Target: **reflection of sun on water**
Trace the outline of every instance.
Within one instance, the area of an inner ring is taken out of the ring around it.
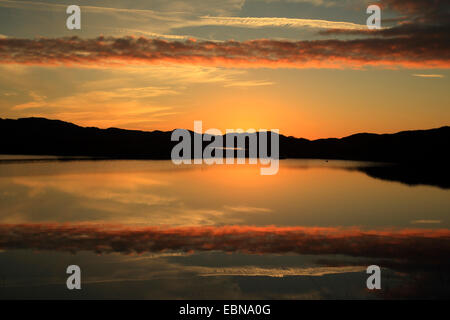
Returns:
[[[450,206],[448,191],[429,187],[410,187],[400,184],[371,178],[361,172],[354,170],[348,163],[318,160],[280,160],[280,171],[274,176],[261,176],[260,165],[247,164],[239,165],[175,165],[168,161],[91,161],[14,164],[3,165],[0,174],[0,222],[103,222],[125,224],[182,226],[195,225],[217,225],[236,224],[240,225],[317,226],[363,226],[369,229],[388,227],[411,227],[411,223],[425,220],[440,222],[435,224],[413,223],[416,228],[448,227],[448,213],[446,209]]]

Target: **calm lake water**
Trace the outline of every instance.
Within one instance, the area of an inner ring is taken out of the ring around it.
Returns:
[[[378,179],[368,175],[364,168],[377,165],[359,162],[314,160],[281,160],[278,175],[261,177],[258,165],[173,165],[171,161],[133,161],[129,160],[97,161],[58,161],[50,157],[1,156],[0,161],[0,298],[102,298],[187,299],[372,299],[449,297],[450,288],[449,274],[450,234],[450,189],[429,185],[408,185],[398,181]],[[371,291],[366,288],[366,267],[373,264],[382,268],[382,290]],[[66,267],[77,264],[82,269],[82,290],[69,291],[66,287]]]

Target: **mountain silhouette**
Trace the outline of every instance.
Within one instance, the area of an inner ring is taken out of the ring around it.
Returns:
[[[172,148],[179,142],[171,140],[172,131],[148,131],[128,130],[115,128],[101,129],[93,127],[82,127],[65,121],[34,118],[6,119],[0,119],[0,131],[2,138],[0,142],[0,154],[46,155],[65,156],[81,156],[105,158],[132,159],[170,159]],[[279,135],[280,149],[280,158],[306,158],[356,160],[399,163],[408,164],[435,163],[448,164],[450,159],[447,151],[449,147],[450,135],[450,127],[446,126],[440,128],[425,130],[405,131],[393,134],[382,134],[360,133],[339,139],[335,138],[312,140]],[[240,134],[224,135],[224,139],[234,138]],[[208,145],[209,141],[203,143],[203,148]],[[270,141],[268,141],[269,152],[270,154]],[[196,133],[190,132],[192,138]],[[253,133],[258,137],[260,133]]]

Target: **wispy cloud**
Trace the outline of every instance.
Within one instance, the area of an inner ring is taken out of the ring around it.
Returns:
[[[274,83],[275,82],[260,80],[257,80],[253,81],[236,81],[228,83],[223,86],[227,87],[255,87],[273,85]]]
[[[410,222],[413,224],[439,224],[443,221],[439,220],[430,220],[425,219],[421,220],[416,220]]]
[[[181,21],[180,18],[197,13],[198,14],[205,14],[205,11],[223,15],[228,14],[241,8],[246,0],[209,0],[208,5],[206,7],[203,0],[168,1],[166,0],[153,0],[151,5],[146,6],[153,9],[139,8],[126,8],[86,5],[82,5],[83,12],[98,13],[107,13],[116,15],[120,14],[122,18],[133,19],[149,18],[161,20],[174,21]],[[0,0],[0,6],[4,7],[27,10],[50,11],[65,10],[69,4],[61,4],[38,1]],[[133,14],[126,17],[124,14]]]
[[[164,95],[170,95],[177,94],[178,92],[169,87],[143,87],[139,88],[120,88],[108,91],[92,91],[71,96],[68,96],[50,101],[48,101],[47,97],[38,94],[33,91],[29,94],[32,99],[32,101],[16,105],[11,109],[16,110],[21,110],[46,107],[65,108],[70,108],[79,105],[88,105],[92,106],[106,103],[117,104],[116,100],[120,99],[119,103],[124,103],[124,99],[128,100],[128,102]]]
[[[342,22],[325,20],[311,19],[285,18],[273,17],[201,17],[201,19],[197,21],[193,21],[190,25],[210,25],[233,26],[249,27],[254,28],[271,26],[272,27],[284,27],[299,28],[303,27],[318,28],[334,28],[346,30],[358,30],[362,29],[366,30],[368,26],[347,22]]]
[[[61,10],[65,11],[68,5],[66,4],[61,4],[44,2],[36,1],[27,1],[5,0],[0,0],[0,6],[4,7],[20,9],[33,10],[44,11]],[[102,13],[106,12],[123,13],[130,13],[140,15],[144,15],[150,18],[166,18],[170,15],[147,9],[136,9],[120,8],[97,6],[89,6],[83,5],[82,7],[84,12],[93,12]]]
[[[445,76],[441,74],[414,74],[412,75],[416,77],[427,78],[444,78]]]
[[[271,212],[272,210],[268,208],[257,207],[243,206],[225,206],[225,210],[226,209],[230,211],[245,213],[260,212]]]
[[[86,126],[99,126],[104,128],[113,127],[121,127],[126,126],[133,129],[139,129],[164,120],[178,113],[173,107],[150,101],[155,97],[166,95],[176,95],[178,92],[168,87],[138,87],[136,88],[123,88],[113,89],[109,91],[103,90],[97,90],[77,93],[67,96],[55,98],[48,98],[44,96],[32,93],[29,94],[32,100],[27,102],[14,105],[11,110],[21,113],[22,116],[38,116],[47,117],[76,122]]]
[[[340,1],[330,0],[283,0],[289,3],[309,3],[318,6],[324,6],[326,7],[338,5],[340,3],[345,3],[348,1],[338,0]],[[281,0],[259,0],[262,2],[267,2],[269,3],[274,2],[278,2]]]

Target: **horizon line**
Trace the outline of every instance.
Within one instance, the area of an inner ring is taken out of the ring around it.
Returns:
[[[181,128],[177,128],[170,130],[165,130],[167,131],[157,129],[153,130],[148,130],[130,129],[115,127],[110,127],[104,128],[92,126],[84,126],[76,124],[76,123],[58,119],[52,119],[43,117],[31,116],[29,117],[23,117],[14,119],[12,118],[4,118],[0,117],[0,120],[12,120],[14,121],[32,119],[39,119],[49,121],[57,121],[69,124],[74,125],[81,128],[92,128],[102,130],[116,129],[121,130],[138,132],[149,133],[159,132],[166,133],[170,133],[176,130],[186,130],[190,132],[204,135],[206,132],[198,133],[190,129]],[[311,139],[278,133],[279,135],[287,138],[302,139],[309,141],[313,141],[333,139],[342,139],[350,137],[357,135],[365,134],[372,135],[391,135],[409,132],[425,131],[432,130],[436,130],[450,127],[450,124],[436,127],[429,128],[423,129],[410,129],[393,132],[390,133],[358,132],[348,135],[340,137],[331,137],[323,138]],[[252,134],[261,132],[265,130],[268,132],[274,132],[271,130],[282,130],[276,129],[263,129],[255,130],[255,132],[246,132],[254,128],[250,128],[246,131],[240,128],[232,130],[243,130],[243,132],[224,133],[222,136],[229,134]],[[208,134],[214,136],[216,135]],[[220,129],[217,130],[221,131]]]

